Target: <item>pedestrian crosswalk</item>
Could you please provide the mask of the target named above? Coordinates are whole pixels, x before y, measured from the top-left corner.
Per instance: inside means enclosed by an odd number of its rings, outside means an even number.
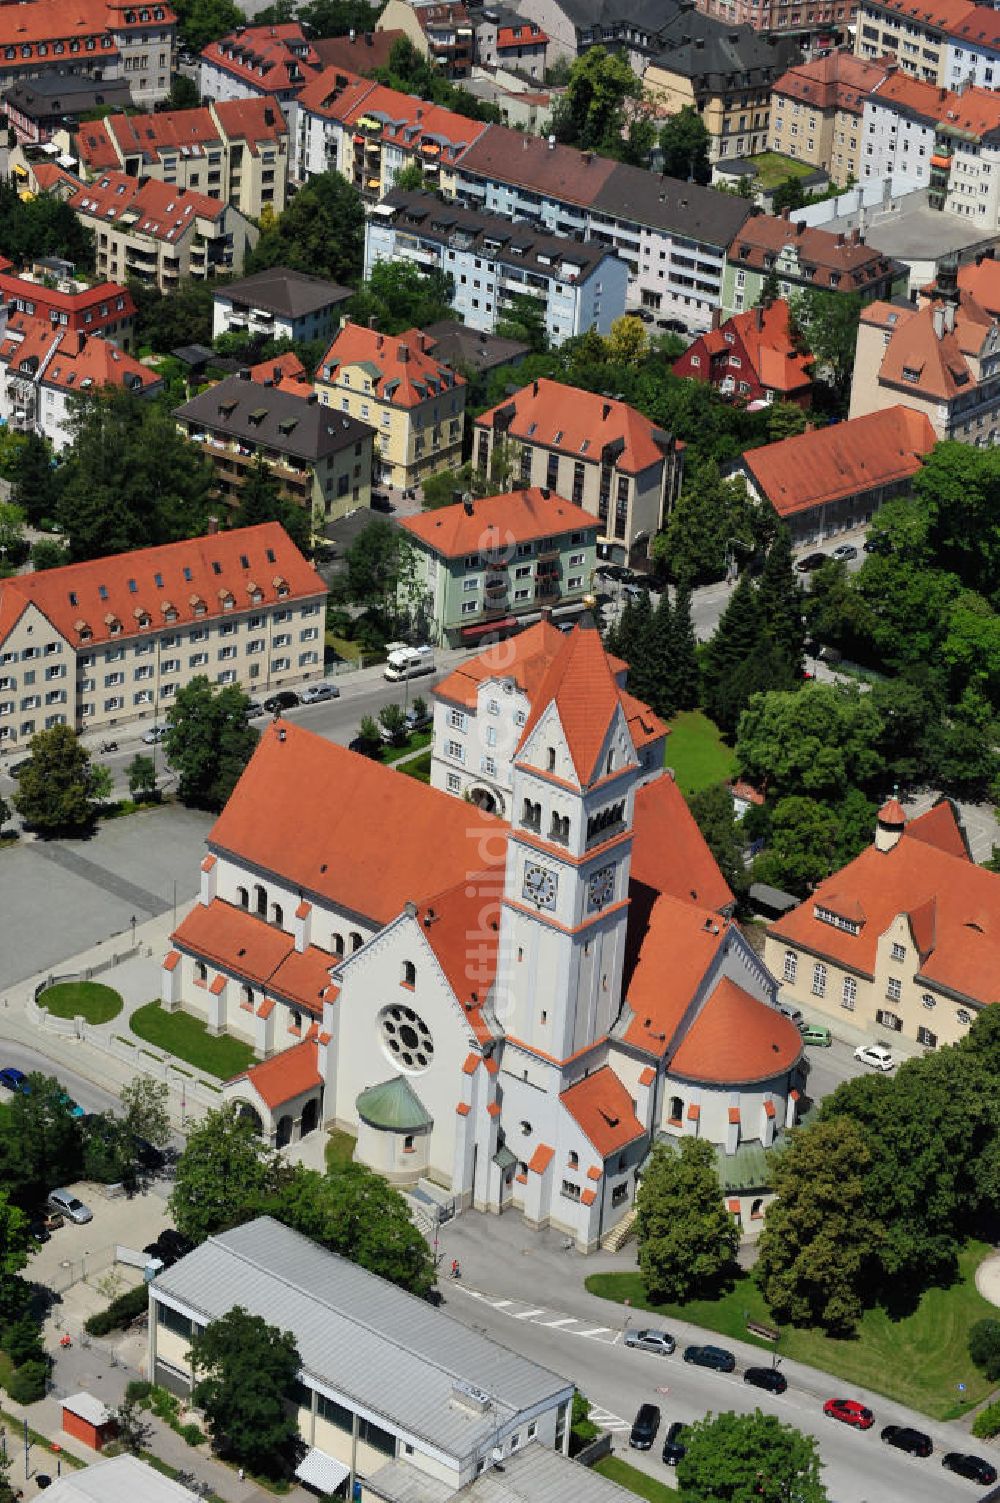
[[[630,1422],[616,1415],[605,1409],[592,1405],[588,1415],[589,1420],[604,1430],[614,1434],[626,1432],[631,1429]]]
[[[508,1298],[500,1298],[463,1284],[459,1286],[463,1293],[516,1320],[525,1321],[547,1328],[556,1329],[565,1334],[612,1344],[618,1340],[621,1331],[616,1328],[593,1324],[592,1320],[566,1315],[561,1312]]]

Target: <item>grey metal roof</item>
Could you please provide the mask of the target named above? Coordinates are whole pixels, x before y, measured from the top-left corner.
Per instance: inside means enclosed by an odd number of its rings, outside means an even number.
[[[354,295],[352,291],[328,280],[284,267],[275,267],[228,284],[215,292],[216,299],[236,302],[261,307],[282,316],[297,318],[344,301]]]
[[[232,376],[202,392],[174,411],[177,419],[207,430],[311,461],[337,453],[372,435],[374,430],[368,425],[346,414],[290,391]]]
[[[522,1503],[620,1503],[634,1503],[635,1495],[590,1469],[554,1451],[535,1443],[503,1461],[503,1470],[493,1468],[486,1471],[458,1495],[464,1503]]]
[[[123,1455],[114,1458],[99,1459],[79,1472],[66,1472],[45,1495],[51,1503],[138,1503],[193,1503],[194,1495],[186,1488],[131,1455]]]
[[[511,1419],[534,1406],[548,1407],[569,1393],[571,1382],[464,1326],[437,1309],[265,1216],[209,1240],[155,1279],[153,1291],[207,1321],[221,1317],[237,1304],[294,1334],[305,1374],[343,1395],[357,1407],[459,1459],[479,1453]],[[482,1413],[455,1400],[455,1384],[469,1385],[490,1395],[490,1406]]]

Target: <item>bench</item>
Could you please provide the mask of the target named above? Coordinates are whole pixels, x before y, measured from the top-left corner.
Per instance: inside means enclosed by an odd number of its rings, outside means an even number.
[[[751,1319],[746,1319],[746,1328],[748,1332],[768,1341],[777,1342],[780,1338],[780,1330],[762,1322]]]

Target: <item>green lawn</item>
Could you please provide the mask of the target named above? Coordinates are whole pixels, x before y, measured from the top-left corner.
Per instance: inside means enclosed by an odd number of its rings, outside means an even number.
[[[356,1145],[356,1138],[348,1132],[335,1129],[328,1132],[328,1139],[325,1149],[325,1159],[327,1170],[335,1171],[352,1162],[354,1150]]]
[[[389,764],[393,763],[405,756],[410,755],[421,749],[429,746],[432,740],[432,731],[428,729],[422,731],[411,733],[404,744],[399,746],[385,747],[382,752],[382,762]]]
[[[767,151],[748,159],[756,170],[759,186],[765,189],[773,188],[787,179],[806,176],[816,169],[804,162],[784,156],[775,152]]]
[[[228,1035],[210,1036],[204,1022],[184,1012],[166,1013],[157,1000],[133,1012],[130,1022],[131,1031],[148,1043],[185,1061],[195,1067],[224,1080],[244,1071],[256,1059],[252,1048],[242,1041]]]
[[[615,1456],[607,1456],[594,1465],[593,1470],[651,1503],[676,1503],[678,1494],[676,1490]]]
[[[83,1016],[88,1023],[101,1024],[110,1021],[121,1012],[123,1004],[120,994],[109,986],[87,981],[61,983],[51,986],[38,997],[38,1004],[57,1017],[64,1018]]]
[[[814,1330],[784,1329],[776,1345],[750,1336],[745,1329],[745,1317],[775,1324],[757,1288],[748,1277],[740,1280],[732,1291],[715,1301],[693,1301],[684,1305],[651,1306],[646,1301],[639,1273],[594,1274],[585,1280],[588,1292],[620,1302],[628,1297],[633,1308],[651,1309],[666,1319],[679,1318],[731,1338],[743,1340],[829,1372],[846,1382],[865,1386],[941,1420],[959,1417],[983,1400],[994,1387],[973,1367],[968,1358],[967,1339],[970,1326],[978,1319],[995,1316],[995,1310],[975,1289],[975,1268],[990,1250],[985,1244],[973,1242],[959,1252],[959,1279],[951,1288],[926,1290],[913,1314],[894,1322],[881,1308],[865,1312],[855,1340],[837,1340]],[[959,1394],[958,1383],[966,1384],[965,1394]]]
[[[431,752],[429,748],[423,754],[402,766],[399,770],[404,773],[424,783],[430,783],[431,757]]]
[[[666,742],[665,763],[674,770],[678,785],[683,793],[690,794],[727,779],[733,775],[736,766],[734,753],[725,743],[717,727],[702,711],[680,712],[669,724],[671,733]]]
[[[356,663],[361,655],[361,649],[358,643],[337,635],[328,629],[325,633],[325,646],[340,659]]]

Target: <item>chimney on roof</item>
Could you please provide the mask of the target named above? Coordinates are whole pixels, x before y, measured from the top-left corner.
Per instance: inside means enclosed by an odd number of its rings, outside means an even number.
[[[945,330],[945,312],[944,305],[938,301],[934,303],[932,313],[932,325],[936,336],[939,341],[943,338]]]
[[[807,227],[805,221],[800,221],[796,223],[796,235],[801,236]]]
[[[718,330],[721,325],[722,317],[720,308],[717,307],[712,310],[710,328],[714,331]]]
[[[243,381],[251,381],[251,373],[249,367],[241,367],[238,374],[238,378]]]
[[[851,233],[851,243],[855,245],[859,244],[861,241],[861,232],[859,227],[856,227]]]
[[[546,606],[541,609],[540,617],[541,621],[551,623],[553,616],[552,610],[550,606]]]
[[[533,382],[533,396],[537,397],[539,390],[539,383],[536,378]]]
[[[218,533],[219,529],[219,518],[215,515],[210,515],[207,519],[207,535],[214,535]]]
[[[842,247],[845,243],[845,236],[843,232],[838,232],[836,239],[836,247]]]
[[[408,347],[405,343],[400,343],[397,351],[399,362],[404,364],[409,362],[410,356],[410,351]]]
[[[612,410],[612,405],[608,402],[604,402],[602,405],[602,421],[606,421]]]
[[[544,500],[549,500],[551,493],[549,487],[540,487],[539,490],[540,497]]]
[[[790,208],[786,206],[782,208],[781,215],[782,220],[787,222],[790,218]]]

